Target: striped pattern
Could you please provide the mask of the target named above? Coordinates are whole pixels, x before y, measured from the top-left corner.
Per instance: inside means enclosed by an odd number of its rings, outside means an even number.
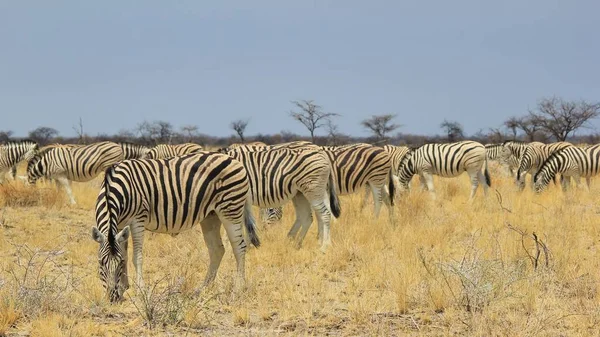
[[[517,172],[516,181],[519,189],[523,189],[525,186],[525,177],[527,173],[530,173],[533,177],[547,158],[554,152],[564,148],[574,146],[570,143],[566,142],[559,142],[548,144],[539,143],[530,143],[525,149],[519,161],[519,166]],[[533,180],[531,185],[533,188]]]
[[[161,144],[157,145],[150,150],[147,155],[147,158],[152,159],[162,159],[185,155],[198,152],[203,151],[202,146],[194,143],[185,143],[183,144],[174,145],[166,144]]]
[[[433,182],[433,175],[437,175],[443,177],[455,177],[465,172],[469,175],[472,187],[469,200],[472,200],[480,182],[484,187],[484,193],[487,194],[487,189],[491,185],[491,181],[487,167],[487,161],[485,148],[482,144],[472,141],[462,141],[458,142],[445,144],[427,144],[416,149],[409,155],[405,156],[399,174],[399,182],[403,190],[408,190],[410,182],[413,176],[418,174],[420,176],[422,185],[426,184],[427,188],[430,192],[433,198],[435,198],[435,192]],[[484,171],[482,175],[482,168],[485,165]]]
[[[485,144],[486,156],[489,161],[495,161],[499,163],[506,171],[509,176],[515,176],[518,165],[518,159],[511,153],[505,150],[504,144],[497,143],[499,144]]]
[[[406,146],[384,145],[383,148],[389,155],[391,164],[392,165],[393,173],[396,177],[398,176],[403,158],[410,152],[411,152],[411,148]]]
[[[123,152],[119,144],[111,142],[100,142],[89,145],[81,146],[57,146],[49,147],[41,151],[29,161],[27,171],[29,184],[35,184],[38,179],[44,177],[50,179],[56,179],[59,184],[63,185],[69,197],[71,204],[75,204],[75,202],[70,185],[70,181],[85,182],[91,180],[106,170],[106,168],[122,160],[123,160]]]
[[[225,155],[211,152],[202,152],[194,154],[162,160],[149,159],[124,161],[108,169],[96,203],[96,226],[92,228],[92,238],[99,243],[99,274],[110,302],[122,301],[124,291],[129,287],[127,271],[127,241],[131,234],[133,245],[133,262],[136,272],[137,285],[143,286],[142,267],[142,249],[145,230],[157,233],[178,233],[188,230],[200,222],[210,261],[204,284],[210,284],[214,279],[225,251],[219,229],[222,222],[236,259],[238,281],[245,281],[245,252],[247,248],[243,233],[243,226],[247,229],[252,244],[257,247],[261,244],[255,231],[249,194],[250,186],[247,174],[242,164]]]
[[[220,149],[226,151],[228,155],[242,162],[249,175],[253,205],[261,207],[278,207],[292,199],[296,213],[296,220],[288,235],[292,239],[297,237],[297,245],[300,246],[312,222],[312,210],[316,213],[319,226],[319,234],[321,249],[325,250],[331,243],[329,233],[331,212],[335,217],[339,216],[340,210],[329,161],[325,153],[312,144],[304,147],[294,143],[289,147],[283,143],[278,146],[260,147],[254,149],[246,147],[239,147],[231,149]],[[298,237],[298,232],[301,227],[301,232]]]
[[[4,144],[0,145],[0,183],[1,185],[7,172],[11,179],[15,179],[17,166],[20,162],[29,160],[37,154],[38,150],[38,145],[36,142],[28,140],[24,140],[22,141],[8,142]]]
[[[538,193],[542,192],[548,185],[550,181],[555,181],[557,174],[561,174],[561,178],[568,178],[563,180],[563,189],[569,185],[569,178],[573,178],[577,186],[579,187],[581,177],[586,178],[586,188],[589,192],[590,178],[597,175],[600,171],[600,144],[596,145],[588,146],[583,149],[575,146],[564,147],[553,152],[544,162],[540,167],[534,177],[534,190]]]
[[[375,217],[378,218],[382,202],[387,206],[390,216],[390,220],[393,224],[393,198],[395,189],[392,178],[394,170],[389,153],[382,148],[368,144],[360,143],[356,144],[339,146],[324,146],[323,148],[333,166],[334,178],[337,194],[342,195],[352,194],[370,187],[375,204]],[[364,207],[366,202],[365,197],[361,206]]]
[[[120,142],[119,145],[121,146],[125,160],[132,159],[145,159],[148,155],[150,148],[142,145],[125,142]]]

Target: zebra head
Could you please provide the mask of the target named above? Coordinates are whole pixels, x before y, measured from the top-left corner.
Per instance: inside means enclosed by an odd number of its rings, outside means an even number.
[[[533,179],[534,181],[534,189],[535,193],[540,193],[544,191],[547,187],[552,177],[549,176],[547,171],[540,171],[535,175]]]
[[[28,162],[27,169],[27,183],[32,185],[36,183],[38,179],[42,177],[44,173],[44,164],[42,160],[43,156],[39,153],[31,158]]]
[[[113,230],[109,229],[107,235],[103,234],[97,227],[92,227],[92,238],[99,243],[98,257],[99,267],[99,273],[100,279],[105,290],[107,299],[112,303],[120,302],[124,300],[123,295],[128,288],[126,270],[127,257],[126,252],[122,247],[122,243],[127,241],[130,234],[129,227],[126,227],[117,234],[111,233]]]
[[[413,177],[416,173],[414,159],[414,151],[411,150],[410,152],[406,153],[404,157],[403,157],[399,166],[398,177],[399,186],[401,191],[407,191],[411,188],[409,184]]]

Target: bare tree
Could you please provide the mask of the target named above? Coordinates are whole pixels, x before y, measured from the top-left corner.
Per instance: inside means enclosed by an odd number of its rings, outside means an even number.
[[[515,140],[516,140],[517,135],[517,131],[519,128],[519,122],[518,118],[513,116],[504,122],[504,126],[511,131],[513,136],[512,139]]]
[[[538,103],[537,109],[528,113],[532,122],[551,135],[558,141],[564,141],[579,128],[587,126],[588,122],[600,115],[600,103],[590,103],[583,100],[579,101],[568,101],[555,97],[541,99]]]
[[[391,132],[401,127],[401,125],[392,123],[392,120],[397,116],[394,114],[387,114],[385,115],[372,115],[371,118],[363,120],[361,123],[362,126],[370,130],[373,134],[378,140],[378,142],[387,141],[387,133]]]
[[[240,120],[242,119],[231,122],[230,127],[231,129],[235,131],[240,138],[241,142],[243,143],[245,142],[244,133],[247,126],[249,122],[249,120]]]
[[[339,132],[339,127],[330,120],[327,121],[327,126],[329,142],[332,145],[338,145],[342,144],[345,138],[348,138],[343,133]]]
[[[82,119],[80,116],[78,124],[73,126],[73,130],[74,130],[79,140],[79,144],[85,144],[85,136],[83,124]]]
[[[9,130],[7,131],[0,131],[0,143],[4,143],[10,141],[11,137],[13,133],[13,132]]]
[[[301,101],[292,101],[291,103],[300,109],[300,112],[290,111],[290,116],[296,120],[300,122],[307,128],[310,133],[312,142],[315,143],[315,130],[316,130],[326,125],[327,121],[331,119],[331,117],[335,116],[339,116],[339,114],[333,113],[323,112],[322,107],[316,104],[311,100],[303,100]]]
[[[198,136],[198,126],[194,125],[183,125],[185,126],[181,127],[181,131],[184,136],[186,140],[186,142],[191,142],[194,138]]]
[[[455,121],[451,121],[445,120],[440,124],[440,128],[442,128],[446,134],[449,142],[453,142],[458,141],[464,139],[464,133],[463,128],[461,124]]]
[[[29,132],[29,138],[35,141],[39,144],[41,145],[45,145],[49,143],[51,139],[56,137],[59,133],[56,129],[49,127],[39,127],[34,130]]]
[[[163,121],[155,121],[151,123],[146,121],[145,121],[137,125],[136,130],[144,142],[151,144],[166,143],[170,143],[174,135],[173,126],[169,122]]]

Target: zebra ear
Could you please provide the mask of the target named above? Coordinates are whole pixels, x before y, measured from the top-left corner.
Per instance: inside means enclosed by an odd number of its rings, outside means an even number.
[[[94,226],[92,229],[92,237],[96,242],[101,243],[105,241],[105,236],[99,231],[97,227]]]
[[[116,242],[121,243],[128,240],[130,233],[130,231],[129,226],[127,226],[117,234],[116,238]]]

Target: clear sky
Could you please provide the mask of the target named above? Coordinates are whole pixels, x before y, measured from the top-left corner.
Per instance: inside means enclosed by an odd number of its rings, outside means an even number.
[[[284,130],[307,134],[303,127],[289,117],[290,100],[312,99],[326,110],[344,115],[337,121],[341,132],[356,135],[366,135],[359,122],[372,114],[396,113],[403,132],[430,134],[438,133],[443,118],[460,121],[468,134],[499,125],[509,116],[523,114],[543,96],[557,95],[569,99],[600,100],[600,1],[513,0],[495,1],[307,1],[5,1],[0,2],[0,130],[13,130],[18,137],[39,126],[52,126],[66,136],[74,134],[72,127],[81,116],[88,134],[113,133],[146,120],[166,120],[177,126],[197,124],[201,132],[218,136],[233,134],[228,125],[232,119],[251,118],[247,134],[274,133]]]

